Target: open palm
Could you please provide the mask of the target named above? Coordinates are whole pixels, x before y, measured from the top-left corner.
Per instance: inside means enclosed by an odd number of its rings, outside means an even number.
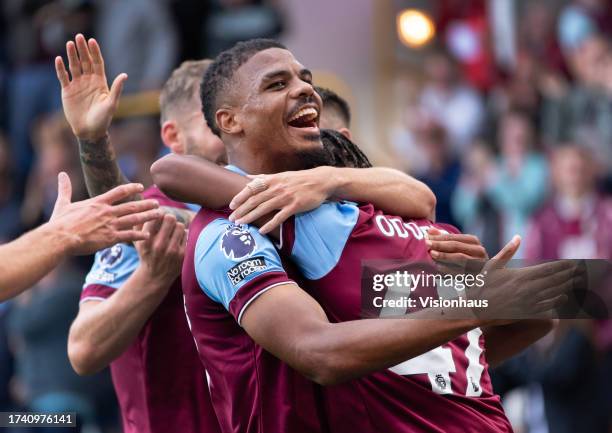
[[[56,57],[55,62],[56,73],[62,88],[62,100],[65,116],[72,129],[73,133],[80,139],[96,139],[105,135],[117,107],[123,84],[127,78],[127,74],[118,74],[109,90],[104,68],[104,62],[98,43],[93,39],[86,40],[82,34],[78,34],[74,41],[67,42],[66,48],[69,65],[70,77],[61,57]]]

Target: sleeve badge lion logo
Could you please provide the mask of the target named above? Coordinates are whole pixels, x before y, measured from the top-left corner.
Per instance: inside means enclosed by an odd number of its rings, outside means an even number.
[[[256,247],[255,239],[244,225],[229,225],[221,238],[220,246],[226,258],[235,261],[248,257],[255,251]]]

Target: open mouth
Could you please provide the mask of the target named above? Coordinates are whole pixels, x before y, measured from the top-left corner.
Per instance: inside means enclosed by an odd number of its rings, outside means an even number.
[[[288,125],[295,128],[318,128],[317,121],[319,116],[318,112],[315,108],[311,107],[304,107],[294,114],[288,121]]]

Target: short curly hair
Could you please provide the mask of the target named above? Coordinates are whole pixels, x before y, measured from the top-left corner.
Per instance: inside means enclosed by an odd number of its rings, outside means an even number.
[[[229,91],[233,81],[234,75],[237,69],[245,63],[258,52],[273,48],[288,49],[277,41],[270,39],[260,39],[262,38],[239,42],[231,48],[219,54],[212,64],[208,68],[202,80],[200,91],[203,112],[206,120],[213,133],[220,136],[220,131],[216,123],[215,115],[218,108],[218,103],[219,95]]]

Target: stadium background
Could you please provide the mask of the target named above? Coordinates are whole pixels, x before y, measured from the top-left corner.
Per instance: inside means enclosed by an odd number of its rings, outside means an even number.
[[[129,76],[112,134],[124,172],[133,180],[149,184],[148,167],[163,151],[159,136],[157,97],[161,85],[181,60],[210,57],[239,40],[260,36],[280,38],[295,54],[297,58],[315,72],[315,83],[335,90],[349,101],[353,113],[352,130],[357,141],[377,164],[398,167],[425,181],[436,192],[438,219],[480,236],[491,255],[516,232],[523,235],[522,258],[610,258],[612,245],[594,246],[611,231],[607,224],[593,223],[594,208],[601,209],[603,221],[612,213],[605,200],[612,189],[612,52],[608,42],[612,32],[612,6],[608,0],[411,0],[261,0],[3,0],[0,7],[0,242],[5,242],[48,218],[56,195],[56,173],[65,169],[73,180],[77,200],[85,196],[75,140],[62,117],[59,89],[53,68],[53,57],[64,52],[64,43],[78,32],[99,39],[110,77],[125,71]],[[81,379],[71,371],[66,354],[67,330],[77,311],[80,287],[91,260],[87,257],[67,262],[20,298],[0,305],[0,410],[76,410],[88,421],[87,431],[119,432],[116,404],[107,372]],[[606,323],[566,321],[551,335],[495,372],[495,380],[517,432],[592,431],[596,430],[559,430],[559,425],[582,425],[581,420],[600,419],[609,427],[612,337]],[[546,250],[546,239],[538,239],[556,216],[570,212],[574,228],[553,234],[559,247]]]

